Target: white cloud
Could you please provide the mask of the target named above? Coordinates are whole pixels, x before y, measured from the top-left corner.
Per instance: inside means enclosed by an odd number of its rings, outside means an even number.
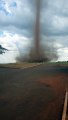
[[[0,37],[0,44],[4,47],[8,49],[9,51],[8,50],[5,54],[1,55],[0,56],[0,63],[1,63],[5,62],[4,63],[8,62],[12,62],[10,61],[15,62],[16,60],[15,59],[17,55],[18,55],[21,50],[23,55],[24,54],[26,53],[24,52],[28,52],[27,49],[29,46],[30,48],[30,44],[28,43],[30,43],[28,38],[17,34],[7,33],[9,32],[4,31],[3,35]]]
[[[0,63],[15,63],[16,62],[15,58],[18,53],[10,52],[11,53],[7,52],[3,55],[0,55]]]
[[[68,47],[66,48],[59,48],[58,51],[59,58],[58,61],[68,61]]]
[[[58,50],[58,48],[62,48],[63,46],[63,45],[59,43],[55,43],[55,46]]]

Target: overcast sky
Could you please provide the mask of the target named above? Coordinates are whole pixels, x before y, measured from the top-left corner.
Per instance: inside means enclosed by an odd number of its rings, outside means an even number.
[[[0,0],[0,45],[1,45],[6,48],[10,50],[12,50],[8,52],[8,50],[5,54],[1,55],[0,56],[0,63],[13,62],[15,62],[15,58],[21,51],[22,53],[26,52],[28,47],[30,47],[30,44],[33,39],[34,26],[35,16],[35,0]],[[59,57],[58,60],[68,60],[68,0],[41,0],[41,21],[40,19],[41,25],[41,37],[44,44],[46,44],[46,41],[52,42],[57,50],[58,56]]]

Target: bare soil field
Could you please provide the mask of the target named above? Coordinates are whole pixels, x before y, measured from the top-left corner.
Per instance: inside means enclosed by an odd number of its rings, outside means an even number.
[[[65,95],[65,91],[68,87],[68,67],[64,66],[62,67],[58,65],[59,66],[45,66],[44,64],[39,66],[38,66],[34,68],[23,69],[23,70],[18,69],[0,68],[0,114],[1,120],[6,120],[4,119],[11,120],[61,120],[63,107],[64,99]]]
[[[43,78],[38,81],[39,83],[45,85],[43,86],[51,87],[53,89],[56,99],[50,103],[48,105],[47,109],[42,112],[41,115],[43,119],[44,116],[44,120],[61,120],[63,105],[64,99],[65,91],[67,87],[67,84],[64,84],[67,82],[65,82],[67,78],[66,74],[58,74],[56,75],[55,75],[51,77],[48,76]]]

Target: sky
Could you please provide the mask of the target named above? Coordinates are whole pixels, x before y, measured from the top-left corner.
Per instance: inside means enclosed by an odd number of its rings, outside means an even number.
[[[35,1],[37,0],[0,0],[0,45],[1,45],[7,49],[9,49],[10,50],[5,53],[6,54],[0,55],[0,63],[9,63],[16,62],[16,55],[17,57],[20,53],[25,54],[23,53],[28,53],[28,49],[31,47],[31,43],[34,38],[34,32],[35,14],[35,9],[36,11],[35,5]],[[67,61],[68,59],[68,0],[41,0],[41,16],[40,20],[41,32],[41,38],[44,45],[48,42],[51,44],[53,44],[56,49],[57,55],[58,53],[58,57],[57,61]]]

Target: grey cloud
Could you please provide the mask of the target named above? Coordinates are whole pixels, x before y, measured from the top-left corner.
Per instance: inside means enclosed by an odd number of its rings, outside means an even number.
[[[32,22],[33,22],[33,16],[32,16],[33,15],[32,12],[30,11],[30,13],[29,12],[27,13],[27,10],[26,9],[29,7],[27,3],[26,8],[24,8],[25,9],[25,11],[22,10],[22,8],[20,8],[20,11],[18,11],[18,13],[16,13],[16,10],[15,13],[13,13],[14,15],[11,15],[11,16],[6,16],[5,14],[0,14],[0,17],[1,19],[0,19],[0,26],[1,26],[1,28],[3,28],[4,31],[6,27],[6,31],[9,26],[11,31],[11,26],[14,26],[15,28],[17,28],[17,29],[21,29],[21,30],[23,29],[27,31],[27,30],[29,31],[32,28],[33,25]],[[22,1],[21,1],[21,4],[22,4]],[[28,14],[30,14],[28,15]],[[14,31],[12,30],[12,31]],[[29,8],[30,9],[30,8]]]
[[[12,30],[17,30],[13,32],[19,31],[20,34],[21,31],[25,31],[27,32],[23,32],[28,36],[28,34],[33,34],[30,32],[34,29],[33,26],[34,28],[35,14],[34,8],[35,6],[35,0],[25,0],[25,3],[24,1],[22,2],[22,0],[20,0],[21,4],[21,6],[18,12],[17,8],[16,7],[16,11],[15,10],[13,14],[15,15],[7,16],[3,14],[0,15],[0,26],[4,31],[5,29],[8,30],[7,28],[9,27],[10,32],[12,27],[13,29],[14,27],[16,28],[11,30],[14,31]],[[68,34],[67,30],[68,28],[67,26],[63,26],[65,27],[61,30],[56,29],[53,25],[52,23],[53,21],[53,17],[56,15],[61,17],[63,15],[64,18],[66,14],[67,16],[67,8],[66,4],[68,3],[67,0],[65,4],[64,5],[64,1],[60,0],[61,1],[57,0],[58,1],[52,0],[42,0],[41,3],[42,1],[41,10],[41,19],[42,21],[41,26],[41,30],[42,34],[53,36],[54,35],[60,36],[61,35],[66,35]],[[25,11],[23,11],[23,3],[24,2],[25,5],[24,6]],[[26,11],[28,11],[29,9],[29,12]],[[15,12],[17,11],[17,13]],[[28,7],[28,10],[27,9]]]

